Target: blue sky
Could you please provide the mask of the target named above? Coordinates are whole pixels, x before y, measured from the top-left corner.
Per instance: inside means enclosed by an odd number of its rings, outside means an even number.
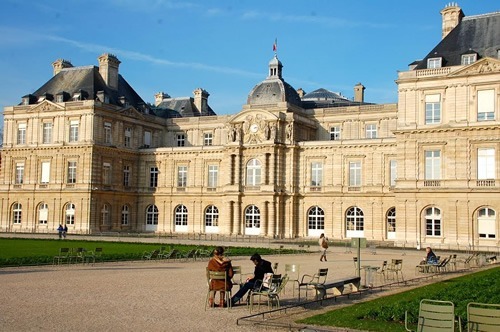
[[[278,57],[283,64],[283,78],[296,89],[303,88],[307,93],[319,88],[325,88],[352,98],[354,85],[360,82],[366,87],[365,101],[379,103],[397,103],[397,71],[406,70],[412,61],[423,58],[441,39],[441,11],[448,2],[432,0],[409,1],[401,0],[379,1],[369,0],[347,1],[321,0],[310,1],[298,0],[201,0],[197,1],[141,0],[67,0],[27,1],[1,0],[0,8],[0,107],[18,104],[23,96],[36,90],[52,76],[52,61],[61,58],[71,61],[74,66],[97,65],[97,57],[103,53],[114,53],[121,61],[120,72],[146,102],[154,102],[154,93],[162,91],[174,97],[192,96],[192,91],[199,87],[210,92],[209,103],[217,114],[235,114],[241,110],[251,89],[267,77],[268,64],[274,55],[272,47],[276,37],[278,42]],[[481,14],[500,10],[498,0],[463,0],[458,2],[466,16]]]

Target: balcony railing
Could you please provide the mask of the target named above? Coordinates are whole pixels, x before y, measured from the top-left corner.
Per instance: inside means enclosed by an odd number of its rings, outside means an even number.
[[[441,185],[441,181],[439,180],[425,180],[424,183],[424,187],[440,187]]]
[[[496,184],[494,179],[489,179],[485,180],[477,180],[476,182],[476,186],[479,187],[495,187]]]

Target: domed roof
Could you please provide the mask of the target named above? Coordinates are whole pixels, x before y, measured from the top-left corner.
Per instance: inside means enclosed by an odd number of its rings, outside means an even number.
[[[323,88],[320,88],[304,95],[302,98],[303,101],[349,101],[349,100],[341,95],[341,94],[330,91]]]
[[[254,105],[274,104],[280,102],[288,102],[292,104],[300,106],[301,104],[301,100],[296,90],[291,85],[284,81],[281,74],[282,72],[282,64],[275,55],[273,59],[269,63],[269,76],[263,81],[255,86],[248,95],[247,104]]]

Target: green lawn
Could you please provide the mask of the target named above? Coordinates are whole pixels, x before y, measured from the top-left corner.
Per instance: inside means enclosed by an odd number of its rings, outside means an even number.
[[[51,264],[53,258],[58,252],[61,247],[77,248],[81,247],[89,250],[93,250],[98,247],[103,248],[103,261],[141,260],[144,252],[158,249],[162,246],[178,249],[182,252],[186,252],[191,249],[198,248],[211,252],[215,246],[207,246],[185,245],[158,243],[139,243],[98,241],[63,240],[0,238],[0,267],[11,266]],[[275,250],[264,248],[233,247],[229,248],[229,256],[251,255],[256,252],[263,254],[274,254]],[[282,250],[285,254],[288,250]]]
[[[405,310],[412,315],[412,323],[416,325],[416,317],[418,313],[420,299],[430,299],[452,301],[455,305],[455,313],[460,316],[464,324],[467,318],[466,307],[469,302],[476,302],[500,304],[500,267],[495,267],[484,271],[432,284],[401,293],[358,304],[307,318],[299,321],[301,323],[349,328],[370,331],[405,331],[404,322]]]

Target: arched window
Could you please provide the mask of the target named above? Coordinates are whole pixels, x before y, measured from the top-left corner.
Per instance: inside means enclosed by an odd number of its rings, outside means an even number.
[[[205,213],[205,226],[208,227],[214,227],[218,226],[219,212],[217,207],[213,205],[210,205],[206,208]]]
[[[183,205],[180,205],[176,207],[175,212],[175,225],[178,226],[187,226],[188,224],[188,212],[187,208]]]
[[[65,215],[65,224],[68,225],[74,225],[75,223],[75,205],[72,203],[68,203],[66,204]]]
[[[325,218],[324,216],[324,212],[321,208],[317,206],[314,206],[309,209],[308,214],[308,229],[311,230],[324,230],[324,222]]]
[[[387,213],[387,231],[390,232],[395,232],[396,230],[396,211],[395,207],[393,207],[389,209]]]
[[[146,211],[146,225],[158,225],[158,208],[154,205],[149,205]]]
[[[426,234],[428,236],[441,236],[442,232],[441,227],[441,212],[439,208],[434,207],[430,207],[425,210],[425,214]]]
[[[478,211],[477,217],[477,221],[478,235],[480,239],[496,239],[496,232],[495,228],[496,220],[496,213],[494,209],[488,208],[483,208]]]
[[[255,159],[251,159],[247,164],[247,168],[246,169],[247,173],[246,182],[246,186],[259,186],[261,183],[261,163],[259,160]]]
[[[122,206],[121,217],[121,225],[129,225],[129,224],[130,210],[128,205],[124,205]]]
[[[346,229],[349,231],[364,231],[364,216],[363,212],[360,208],[356,207],[350,207],[346,212]]]
[[[38,211],[38,223],[42,225],[46,225],[48,221],[48,204],[47,204],[43,202],[39,204]]]
[[[19,203],[14,203],[13,206],[13,224],[16,224],[20,225],[22,221],[22,205]]]
[[[110,209],[108,204],[104,204],[102,207],[101,212],[101,224],[104,225],[110,225]]]
[[[258,207],[254,205],[249,205],[245,210],[245,234],[250,235],[260,235],[260,211]]]

